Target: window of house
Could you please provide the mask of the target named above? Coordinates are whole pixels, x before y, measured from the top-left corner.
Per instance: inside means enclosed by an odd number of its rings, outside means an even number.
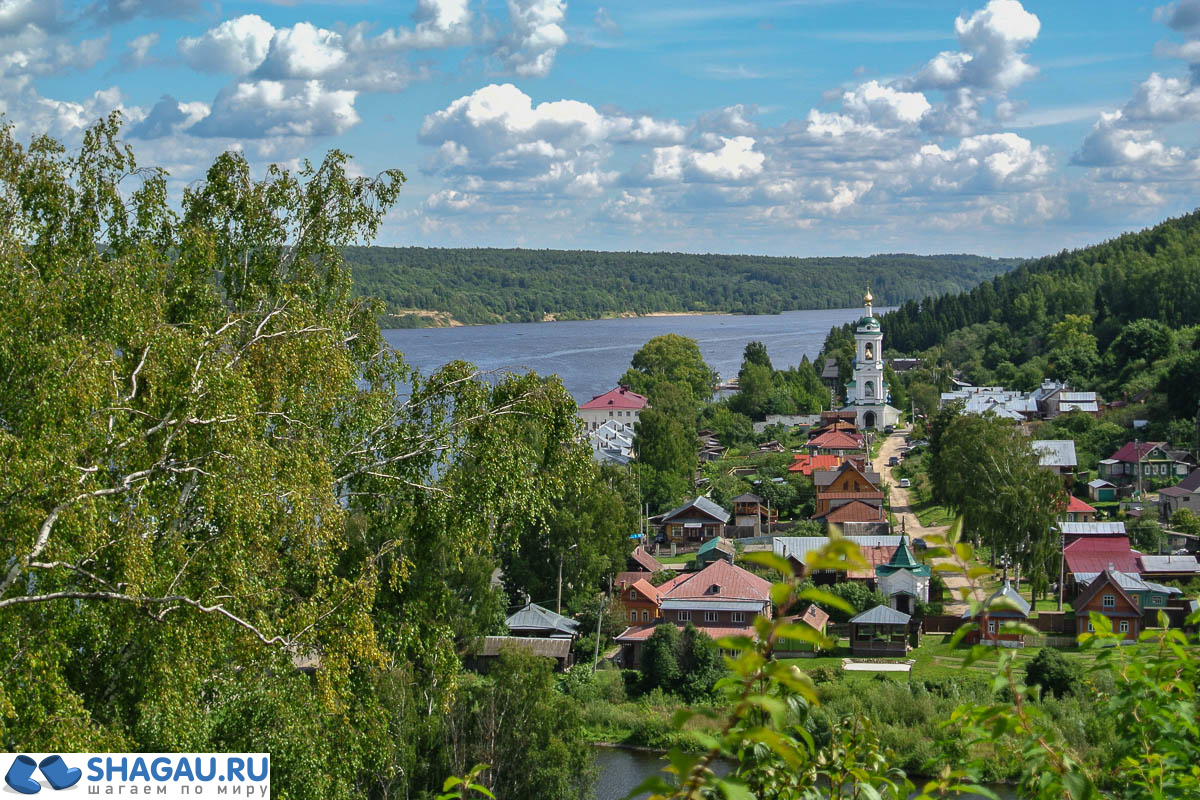
[[[1115,595],[1105,594],[1102,598],[1102,608],[1115,608]]]
[[[1093,625],[1091,621],[1088,621],[1087,626],[1088,633],[1089,632],[1094,632],[1095,630]]]
[[[732,612],[731,617],[731,621],[735,623],[744,623],[745,619],[744,612]]]
[[[649,614],[648,610],[642,610],[642,621],[644,622],[649,621]]]
[[[1120,632],[1125,633],[1129,632],[1129,620],[1121,620],[1119,627]]]
[[[690,611],[678,611],[677,614],[677,620],[681,622],[685,622],[690,621]]]
[[[714,623],[718,621],[718,612],[712,611],[706,611],[704,614],[704,621],[707,623]]]
[[[630,621],[632,622],[636,622],[637,620],[637,611],[635,610],[629,612]]]
[[[996,621],[989,618],[988,625],[988,632],[994,634],[996,631]]]

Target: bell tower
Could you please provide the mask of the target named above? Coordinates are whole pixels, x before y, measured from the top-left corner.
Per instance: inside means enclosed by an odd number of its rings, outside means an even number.
[[[888,389],[884,378],[883,337],[879,320],[873,315],[873,297],[868,286],[864,299],[864,315],[857,323],[855,333],[856,354],[852,379],[847,386],[847,403],[856,413],[858,429],[863,430],[884,427],[888,397]]]

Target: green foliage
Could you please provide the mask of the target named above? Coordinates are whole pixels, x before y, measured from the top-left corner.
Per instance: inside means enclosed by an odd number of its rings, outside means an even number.
[[[382,298],[391,317],[386,326],[428,324],[430,317],[404,313],[415,309],[442,312],[468,324],[541,321],[551,312],[559,319],[586,319],[630,313],[677,312],[779,313],[787,310],[860,306],[862,286],[867,283],[890,302],[963,291],[1014,266],[1015,260],[994,260],[971,255],[923,256],[893,254],[859,258],[780,258],[756,256],[474,248],[467,249],[350,247],[344,253],[362,295]]]
[[[580,714],[578,703],[555,689],[553,661],[515,648],[503,648],[485,677],[467,676],[446,719],[446,753],[451,758],[453,774],[462,774],[467,764],[490,763],[489,767],[475,777],[477,782],[487,787],[496,797],[537,797],[590,798],[595,772],[591,751],[574,719]]]
[[[1200,411],[1200,401],[1197,397],[1196,387],[1200,385],[1200,349],[1181,356],[1170,368],[1162,380],[1161,387],[1166,393],[1169,408],[1175,416],[1187,419],[1195,418]]]
[[[664,624],[658,626],[643,646],[641,666],[643,691],[650,691],[656,687],[669,692],[680,684],[682,673],[679,661],[680,637],[678,629],[672,624]]]
[[[1175,530],[1193,535],[1200,535],[1200,516],[1187,509],[1180,509],[1172,515],[1170,522],[1170,527]]]
[[[1044,694],[1062,697],[1083,688],[1083,670],[1077,660],[1069,660],[1058,650],[1048,647],[1040,650],[1026,667],[1026,680],[1031,686],[1035,685],[1041,688]]]
[[[596,543],[587,560],[603,561],[624,511],[622,488],[610,488],[581,444],[575,405],[559,383],[524,374],[491,379],[461,361],[420,375],[381,340],[377,303],[355,299],[342,258],[345,247],[373,236],[405,179],[398,171],[358,179],[340,151],[292,172],[272,166],[257,180],[242,155],[227,152],[185,189],[177,208],[168,201],[165,172],[140,166],[120,138],[116,115],[89,129],[76,153],[43,136],[24,148],[0,128],[0,369],[6,380],[0,396],[0,525],[8,534],[1,545],[0,736],[7,751],[270,751],[275,782],[288,797],[429,796],[476,763],[489,763],[494,774],[511,768],[493,755],[450,763],[446,714],[478,710],[459,694],[460,651],[503,618],[504,596],[489,586],[500,553],[543,533]],[[548,763],[577,765],[560,736],[541,751]],[[560,507],[581,513],[579,521],[555,519]]]
[[[1021,565],[1036,594],[1047,591],[1057,555],[1057,539],[1053,532],[1054,521],[1069,502],[1059,477],[1040,467],[1030,441],[1013,423],[988,415],[956,414],[952,406],[935,416],[930,443],[931,451],[930,475],[936,500],[961,512],[968,534],[988,547],[994,555],[1008,556],[1010,563]]]
[[[1148,515],[1133,519],[1126,524],[1126,529],[1129,536],[1131,547],[1144,553],[1150,554],[1159,553],[1165,544],[1165,535],[1157,521]]]
[[[694,401],[704,401],[710,397],[718,376],[704,361],[695,340],[676,334],[664,334],[651,339],[636,352],[632,359],[631,368],[625,372],[620,381],[624,385],[628,385],[634,392],[650,395],[657,384],[670,383],[689,390]]]

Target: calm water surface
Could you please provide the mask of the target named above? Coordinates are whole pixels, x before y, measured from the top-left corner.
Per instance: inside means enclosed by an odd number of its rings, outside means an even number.
[[[637,350],[651,338],[670,332],[696,339],[706,361],[725,378],[735,377],[740,366],[744,347],[749,341],[763,341],[776,368],[798,364],[803,356],[816,357],[830,328],[858,319],[862,314],[862,308],[788,312],[778,315],[718,315],[655,317],[545,323],[521,323],[429,329],[396,329],[383,331],[388,344],[404,353],[409,363],[427,372],[455,359],[467,360],[486,370],[532,370],[542,375],[557,374],[577,401],[585,401],[612,388]]]

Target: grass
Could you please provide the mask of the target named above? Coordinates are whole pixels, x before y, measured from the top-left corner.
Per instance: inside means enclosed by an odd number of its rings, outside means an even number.
[[[689,564],[695,560],[695,553],[688,553],[675,556],[656,556],[657,560],[661,563],[667,566],[676,566]]]
[[[948,526],[954,521],[955,516],[948,508],[928,502],[922,502],[911,507],[923,527]]]
[[[947,634],[928,634],[923,636],[919,647],[910,651],[906,658],[915,662],[910,673],[842,673],[841,679],[874,679],[877,674],[898,680],[941,678],[959,674],[990,674],[997,658],[996,651],[988,654],[968,667],[963,667],[971,647],[962,644],[952,647],[949,643],[951,637]],[[827,655],[811,658],[783,659],[784,663],[793,664],[806,671],[821,667],[830,667],[840,671],[843,659],[851,657],[848,639],[841,639],[837,648]],[[1016,661],[1018,670],[1023,671],[1024,665],[1043,648],[1030,646],[1016,650]],[[1073,649],[1060,649],[1067,657],[1084,661],[1094,660],[1094,653],[1082,653]]]

